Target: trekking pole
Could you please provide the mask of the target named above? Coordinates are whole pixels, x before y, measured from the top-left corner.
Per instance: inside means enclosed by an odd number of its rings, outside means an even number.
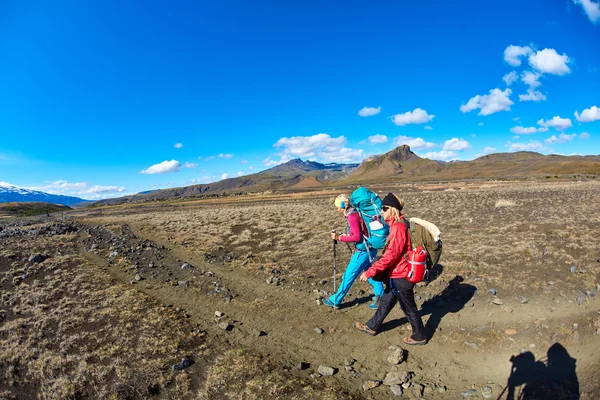
[[[334,303],[333,301],[334,307],[334,314],[337,310],[337,306],[336,301],[337,301],[336,290],[336,277],[337,273],[336,266],[336,248],[337,240],[333,238],[333,269],[334,273],[333,280],[333,289]],[[336,233],[336,231],[332,229],[332,233]]]

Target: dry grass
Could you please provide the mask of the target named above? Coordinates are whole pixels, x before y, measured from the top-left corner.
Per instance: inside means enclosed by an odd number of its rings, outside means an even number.
[[[562,289],[582,290],[594,286],[598,269],[597,259],[600,255],[600,246],[595,238],[600,226],[600,185],[594,182],[578,183],[487,185],[483,187],[463,186],[451,191],[425,187],[432,190],[406,190],[402,186],[390,188],[406,200],[405,215],[421,217],[436,223],[443,231],[444,251],[441,262],[449,273],[469,272],[488,285],[507,286],[517,289],[540,288],[550,281],[556,281]],[[142,211],[125,217],[128,222],[142,227],[159,238],[201,253],[232,252],[239,257],[233,264],[254,271],[258,265],[263,265],[266,272],[275,267],[289,274],[288,280],[307,276],[326,277],[330,274],[332,255],[329,233],[331,229],[342,230],[346,222],[334,211],[332,195],[323,197],[260,203],[217,204],[165,209],[159,213]],[[338,251],[339,263],[344,264],[350,256],[343,245]],[[571,265],[579,265],[586,274],[567,274]],[[122,222],[123,216],[104,217],[103,221]],[[243,255],[254,254],[249,262],[242,266]]]
[[[7,312],[8,320],[0,325],[0,375],[7,388],[19,388],[21,394],[31,385],[31,396],[43,399],[142,397],[150,385],[159,384],[177,398],[186,394],[189,389],[181,385],[170,371],[170,365],[177,362],[198,344],[200,340],[189,325],[164,307],[130,287],[116,284],[106,275],[77,255],[72,237],[41,237],[14,243],[10,253],[6,249],[0,256],[0,264],[9,268],[2,268],[2,301],[0,308]],[[25,262],[30,251],[52,255],[41,264],[31,265]],[[12,277],[27,275],[17,286],[10,285]]]

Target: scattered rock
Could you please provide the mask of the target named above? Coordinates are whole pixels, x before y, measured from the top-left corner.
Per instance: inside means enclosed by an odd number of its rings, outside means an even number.
[[[319,366],[318,369],[318,373],[323,376],[330,376],[334,375],[337,371],[335,368],[326,366]]]
[[[495,296],[497,293],[496,289],[494,288],[490,288],[488,291],[488,293]]]
[[[135,281],[139,281],[137,282],[144,280],[143,276],[139,273],[136,273],[135,278],[134,277]]]
[[[46,257],[40,254],[33,254],[35,255],[31,255],[28,260],[31,263],[39,263],[43,262],[46,258]]]
[[[309,368],[310,366],[310,364],[306,362],[302,361],[297,364],[296,369],[300,370],[304,370]]]
[[[571,273],[575,273],[577,269],[577,266],[572,266],[570,269],[570,271]]]
[[[470,397],[474,396],[477,392],[475,389],[469,389],[460,393],[464,397]]]
[[[320,279],[320,284],[323,285],[327,284],[327,280],[326,279],[322,279],[321,281]]]
[[[349,358],[351,359],[345,359],[344,361],[344,365],[347,366],[351,366],[357,361],[354,359]]]
[[[218,324],[219,328],[220,328],[226,331],[230,331],[235,327],[228,322],[224,321]]]
[[[182,264],[181,269],[191,269],[193,268],[191,264],[190,266],[190,264],[186,262],[187,263]]]
[[[192,358],[183,358],[181,362],[172,366],[172,370],[175,371],[177,371],[185,369],[189,367],[194,364],[194,360],[190,359]]]
[[[388,356],[388,362],[395,365],[398,364],[402,363],[406,359],[406,355],[404,349],[403,349],[398,346],[390,346],[389,349],[394,351]]]
[[[412,393],[415,397],[419,398],[423,397],[424,387],[423,385],[419,384],[415,384],[413,387]]]
[[[267,333],[261,330],[255,329],[253,331],[254,336],[260,337],[268,335],[267,334]]]
[[[502,305],[502,307],[501,307],[505,312],[510,314],[511,312],[512,314],[513,310],[510,306],[506,305]]]
[[[578,305],[582,305],[584,300],[584,296],[582,295],[578,295],[576,299],[576,300],[578,304]]]
[[[528,302],[528,298],[523,296],[522,298],[521,296],[520,303],[523,304],[527,304]]]
[[[151,396],[155,396],[160,394],[160,385],[159,383],[155,383],[150,385],[147,387],[147,395]]]
[[[494,298],[494,300],[492,302],[493,304],[498,305],[503,305],[503,303],[500,299],[496,298]]]
[[[512,329],[507,329],[503,332],[507,335],[513,335],[517,334],[517,331],[518,330],[510,328]]]
[[[438,386],[438,393],[442,394],[446,392],[447,390],[448,389],[444,386],[440,386],[439,388]]]
[[[215,311],[215,317],[223,317],[225,314],[223,312],[219,311]]]
[[[401,385],[409,381],[410,376],[409,375],[406,371],[401,371],[403,372],[391,372],[386,375],[384,379],[383,384],[387,386],[397,385]]]
[[[179,286],[183,286],[188,287],[190,286],[190,281],[188,280],[184,281],[179,281],[178,284]]]
[[[405,390],[406,390],[410,388],[411,384],[411,382],[409,381],[404,383],[400,386]]]
[[[464,343],[469,346],[475,349],[477,349],[480,347],[477,344],[466,341]]]
[[[390,389],[393,395],[398,396],[402,396],[403,392],[402,386],[398,385],[392,385],[391,384]]]
[[[318,328],[318,327],[313,330],[318,334],[323,334],[324,332],[324,330],[320,328]]]
[[[363,383],[362,388],[364,391],[368,391],[373,389],[381,385],[381,381],[373,380],[368,380]]]
[[[491,387],[489,386],[485,386],[481,387],[481,392],[483,397],[486,398],[486,399],[491,397],[493,392]]]

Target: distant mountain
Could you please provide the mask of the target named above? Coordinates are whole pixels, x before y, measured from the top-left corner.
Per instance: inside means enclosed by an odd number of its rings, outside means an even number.
[[[323,164],[312,161],[303,161],[299,159],[294,159],[258,173],[240,177],[227,179],[212,183],[153,191],[149,193],[99,201],[95,204],[104,205],[117,204],[125,202],[148,201],[157,201],[178,198],[184,198],[223,194],[257,192],[285,189],[293,187],[304,188],[318,187],[348,176],[359,164],[339,164],[335,163]]]
[[[0,185],[0,203],[11,202],[39,202],[64,205],[69,206],[76,204],[90,202],[80,198],[67,196],[49,194],[44,192],[25,189],[10,185]]]
[[[572,156],[544,155],[532,152],[502,153],[486,155],[471,161],[462,161],[442,162],[419,157],[405,144],[381,155],[370,156],[360,164],[322,164],[317,162],[295,159],[261,172],[241,177],[222,180],[214,183],[153,191],[143,194],[99,201],[97,204],[117,204],[126,202],[153,201],[192,197],[217,196],[225,194],[259,192],[278,190],[309,190],[336,185],[353,185],[383,183],[406,181],[463,180],[474,179],[523,179],[575,175],[580,174],[600,177],[600,156]]]
[[[444,163],[421,158],[411,151],[409,145],[402,145],[382,155],[376,156],[372,156],[364,160],[344,181],[351,182],[374,181],[384,181],[393,178],[398,178],[400,174],[405,179],[426,173],[437,172],[444,168]]]

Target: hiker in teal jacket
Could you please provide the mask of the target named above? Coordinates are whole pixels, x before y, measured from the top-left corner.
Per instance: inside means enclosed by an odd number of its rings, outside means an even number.
[[[339,195],[334,202],[338,212],[347,218],[350,233],[341,235],[331,232],[332,239],[348,243],[354,243],[355,250],[343,275],[337,292],[328,298],[323,299],[323,304],[332,307],[336,308],[340,305],[356,279],[359,275],[370,267],[371,261],[377,254],[377,249],[368,249],[364,251],[356,249],[356,244],[363,242],[363,235],[368,235],[368,231],[363,220],[360,215],[351,205],[347,196],[343,195]],[[373,303],[368,306],[372,309],[377,309],[379,301],[384,292],[384,287],[382,283],[369,278],[369,283],[372,285],[375,295],[373,299]]]

